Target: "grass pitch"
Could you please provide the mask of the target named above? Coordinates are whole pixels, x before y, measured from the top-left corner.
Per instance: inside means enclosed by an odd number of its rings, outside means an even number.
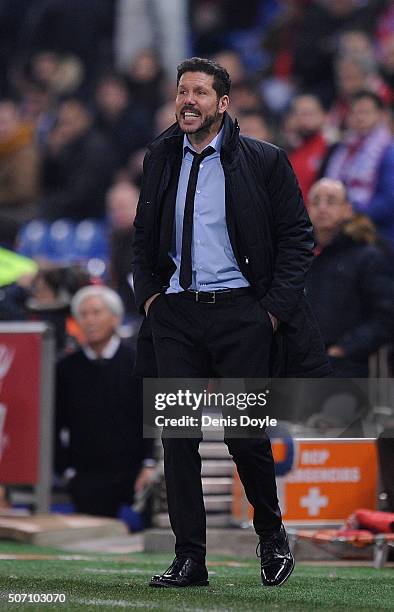
[[[231,558],[213,556],[208,559],[210,586],[188,589],[154,589],[146,586],[152,574],[163,571],[172,560],[169,555],[140,553],[127,555],[66,553],[62,551],[3,542],[0,545],[0,609],[9,611],[28,610],[87,611],[127,609],[134,610],[146,609],[167,612],[198,612],[202,611],[219,612],[243,612],[260,610],[292,612],[302,610],[394,610],[394,568],[379,570],[367,567],[349,568],[345,567],[298,565],[291,577],[281,588],[262,588],[259,579],[259,564],[257,559],[238,560]],[[9,593],[45,594],[52,593],[65,593],[66,602],[53,604],[43,603],[8,603]]]

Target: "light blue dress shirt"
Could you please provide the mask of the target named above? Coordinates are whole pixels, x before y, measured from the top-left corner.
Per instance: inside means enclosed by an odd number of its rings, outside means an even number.
[[[223,135],[223,128],[208,145],[214,148],[215,152],[204,159],[200,165],[194,203],[192,254],[192,284],[190,289],[201,291],[212,291],[250,286],[248,282],[241,272],[234,255],[227,231],[225,204],[225,179],[220,157],[220,151]],[[176,270],[171,278],[167,293],[176,293],[184,290],[179,283],[179,276],[181,257],[183,221],[186,195],[189,176],[194,156],[186,148],[194,150],[185,133],[183,144],[184,155],[181,167],[176,198],[175,219],[172,250],[170,254],[176,266]]]

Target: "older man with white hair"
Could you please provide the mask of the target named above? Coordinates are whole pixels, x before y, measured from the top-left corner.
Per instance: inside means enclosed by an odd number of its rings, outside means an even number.
[[[142,403],[139,382],[132,374],[134,354],[120,339],[117,330],[123,316],[123,304],[118,295],[106,286],[90,286],[77,291],[71,303],[72,312],[82,330],[85,340],[81,349],[62,359],[58,364],[56,389],[57,439],[57,471],[61,473],[70,468],[76,472],[70,483],[70,491],[76,511],[94,515],[115,516],[122,503],[131,504],[135,493],[140,492],[153,477],[152,441],[142,439]],[[62,445],[60,433],[63,429],[68,431],[68,445]]]

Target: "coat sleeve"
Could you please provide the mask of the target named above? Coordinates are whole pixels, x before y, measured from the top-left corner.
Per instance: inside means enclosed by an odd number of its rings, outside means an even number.
[[[281,321],[289,322],[293,312],[304,290],[305,279],[313,258],[313,249],[314,245],[312,224],[306,211],[297,179],[285,153],[276,147],[270,151],[267,161],[269,177],[267,181],[267,185],[272,211],[275,252],[275,261],[272,282],[266,294],[261,301],[264,308],[273,314]]]
[[[56,392],[55,397],[54,434],[53,445],[55,472],[60,475],[69,467],[71,467],[71,461],[70,448],[64,444],[61,438],[61,432],[64,428],[69,431],[70,426],[67,395],[68,382],[66,374],[63,359],[56,365],[56,377],[55,386]]]
[[[155,279],[154,271],[147,258],[146,234],[147,230],[145,220],[146,216],[145,212],[145,208],[151,204],[146,202],[146,186],[148,179],[148,172],[150,152],[145,155],[143,170],[143,179],[134,225],[135,229],[134,240],[133,280],[135,297],[137,306],[141,314],[145,314],[144,309],[144,305],[147,299],[153,295],[162,291],[162,284]]]

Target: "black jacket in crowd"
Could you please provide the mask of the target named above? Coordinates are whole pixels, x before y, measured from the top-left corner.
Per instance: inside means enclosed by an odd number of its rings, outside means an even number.
[[[42,174],[43,184],[43,195],[40,202],[40,213],[42,217],[51,221],[61,218],[67,218],[77,221],[87,218],[105,218],[105,194],[111,183],[114,167],[114,154],[107,142],[101,135],[92,130],[88,130],[79,137],[66,145],[55,155],[48,151],[44,157]]]
[[[142,394],[140,382],[133,377],[134,352],[122,343],[112,359],[98,360],[89,360],[81,349],[61,359],[57,367],[56,386],[56,471],[61,474],[67,467],[74,467],[78,472],[119,471],[135,471],[136,466],[140,465],[143,459],[152,457],[152,439],[143,439]],[[69,446],[62,446],[59,434],[62,429],[69,430]]]
[[[349,377],[368,376],[368,357],[381,346],[390,342],[393,338],[394,302],[394,279],[388,268],[387,256],[375,243],[374,230],[370,221],[364,216],[358,215],[347,223],[339,234],[315,256],[306,281],[307,295],[315,313],[327,348],[337,344],[345,350],[347,358],[334,360],[334,372]]]
[[[227,227],[233,251],[241,271],[250,283],[263,307],[277,317],[281,323],[274,339],[273,374],[279,376],[324,376],[330,371],[318,327],[304,294],[305,280],[313,255],[312,227],[294,174],[284,152],[274,145],[239,135],[239,127],[226,113],[224,117],[224,135],[221,150],[221,160],[225,177],[226,209]],[[134,286],[137,305],[143,314],[144,301],[155,293],[164,292],[174,271],[175,265],[168,253],[171,247],[177,186],[182,159],[183,134],[176,123],[150,145],[144,161],[144,178],[136,216]]]

